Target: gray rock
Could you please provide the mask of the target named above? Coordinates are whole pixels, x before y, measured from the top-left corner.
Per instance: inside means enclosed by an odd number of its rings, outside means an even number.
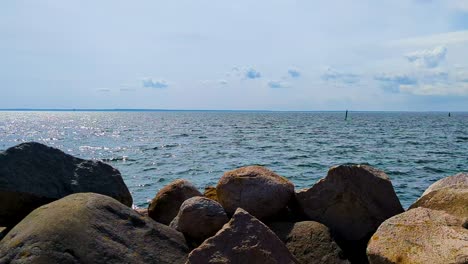
[[[190,253],[187,264],[212,263],[265,263],[278,264],[299,263],[291,254],[283,243],[270,229],[257,219],[244,210],[240,208],[236,210],[231,220],[214,236],[206,240],[197,248]]]
[[[468,185],[465,189],[461,188],[457,188],[449,187],[438,189],[430,192],[424,195],[408,208],[411,209],[422,207],[437,210],[445,211],[445,212],[464,219],[468,219]]]
[[[325,178],[318,181],[312,188],[298,192],[296,196],[300,209],[310,220],[317,221],[329,227],[335,239],[351,261],[356,262],[366,261],[365,248],[368,240],[382,222],[391,217],[404,211],[396,195],[392,185],[388,177],[384,172],[365,165],[342,165],[331,168]]]
[[[464,264],[468,263],[468,230],[462,226],[463,220],[444,212],[425,208],[415,208],[386,220],[378,229],[376,233],[371,237],[367,249],[367,253],[370,264],[404,263],[437,264],[455,263]]]
[[[71,195],[59,200],[40,207],[32,212],[10,231],[0,243],[0,263],[110,263],[184,263],[189,250],[182,234],[164,225],[157,223],[150,219],[139,215],[130,208],[107,196],[91,193],[81,193]]]
[[[222,206],[217,202],[207,198],[198,196],[199,197],[193,197],[185,201],[181,206],[178,214],[173,220],[169,226],[183,233],[188,238],[198,243],[202,242],[207,238],[211,237],[226,224],[229,220]]]
[[[202,196],[202,194],[197,190],[195,186],[188,181],[183,179],[179,179],[172,182],[161,189],[152,200],[148,208],[148,215],[156,221],[164,224],[169,225],[170,223],[178,213],[180,207],[184,201],[190,198],[197,196]]]
[[[33,210],[42,205],[74,193],[87,192],[94,192],[112,197],[128,206],[132,206],[132,198],[118,170],[108,165],[98,161],[85,160],[74,157],[56,149],[37,143],[31,142],[18,145],[0,153],[0,225],[12,227]]]
[[[429,186],[426,190],[422,195],[423,196],[433,191],[444,188],[449,187],[453,189],[457,189],[459,188],[464,189],[468,189],[468,173],[458,173],[458,174],[451,176],[443,178]]]
[[[272,231],[276,233],[279,238],[283,241],[289,250],[300,263],[305,264],[343,264],[350,263],[344,259],[342,251],[332,238],[329,230],[325,225],[312,221],[303,221],[294,223],[288,222],[273,222],[268,225]]]
[[[243,208],[254,216],[260,219],[264,219],[272,216],[276,214],[286,207],[288,203],[294,195],[294,185],[288,180],[280,176],[264,167],[258,166],[249,166],[226,172],[220,179],[216,188],[218,200],[229,215],[233,214],[237,208]]]

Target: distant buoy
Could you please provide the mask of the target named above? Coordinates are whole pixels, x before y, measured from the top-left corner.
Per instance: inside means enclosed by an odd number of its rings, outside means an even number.
[[[348,114],[348,110],[346,110],[345,117],[345,122],[347,120]]]
[[[448,116],[449,117],[451,117],[451,113],[449,111]]]

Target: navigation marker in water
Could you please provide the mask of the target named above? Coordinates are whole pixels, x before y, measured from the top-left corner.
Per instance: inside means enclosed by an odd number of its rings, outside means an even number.
[[[348,114],[348,110],[346,110],[345,117],[345,122],[347,120]]]

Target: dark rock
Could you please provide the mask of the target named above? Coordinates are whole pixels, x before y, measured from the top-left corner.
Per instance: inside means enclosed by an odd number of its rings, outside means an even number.
[[[240,208],[236,210],[231,220],[214,236],[206,240],[197,248],[190,252],[187,264],[212,263],[274,263],[282,264],[293,263],[299,263],[291,254],[283,243],[268,227],[244,210]]]
[[[181,232],[190,240],[199,243],[212,236],[224,226],[229,220],[222,206],[217,202],[207,198],[198,196],[199,197],[193,197],[185,201],[181,206],[178,213],[169,226]]]
[[[85,160],[74,157],[54,148],[32,142],[18,145],[0,153],[0,225],[13,226],[33,210],[42,205],[59,199],[73,193],[88,192],[98,193],[112,197],[128,206],[132,206],[132,198],[118,170],[108,165],[98,161]]]
[[[327,176],[319,181],[311,188],[297,193],[296,198],[303,213],[310,219],[324,224],[329,227],[335,240],[345,252],[347,257],[353,262],[359,263],[366,262],[365,250],[368,240],[382,222],[391,217],[404,211],[395,193],[392,185],[388,177],[384,172],[366,165],[342,165],[330,169]]]
[[[226,172],[221,178],[216,188],[219,201],[229,215],[233,214],[237,208],[243,208],[254,216],[260,219],[264,219],[275,215],[287,206],[289,202],[294,195],[294,186],[290,181],[263,167],[259,166],[249,166]]]
[[[344,259],[342,251],[332,238],[328,228],[322,224],[312,221],[304,221],[295,223],[287,222],[275,222],[269,224],[270,229],[283,241],[289,250],[300,263],[305,264],[343,264],[350,263]]]
[[[0,227],[0,241],[1,241],[8,231],[9,230],[5,227]]]
[[[197,196],[202,196],[202,194],[197,190],[195,186],[188,181],[183,179],[179,179],[172,182],[166,186],[161,189],[153,199],[150,204],[148,209],[148,213],[150,217],[156,221],[164,224],[169,225],[170,223],[178,213],[180,207],[184,201],[190,198]]]
[[[463,220],[444,212],[423,208],[416,208],[388,219],[382,224],[371,238],[367,249],[368,261],[372,264],[405,263],[427,263],[436,264],[457,263],[464,264],[468,263],[468,230],[463,227]]]
[[[81,193],[71,195],[49,204],[40,207],[32,212],[10,231],[0,244],[0,263],[159,263],[184,263],[189,251],[182,234],[166,226],[139,215],[130,208],[107,196],[91,193]]]

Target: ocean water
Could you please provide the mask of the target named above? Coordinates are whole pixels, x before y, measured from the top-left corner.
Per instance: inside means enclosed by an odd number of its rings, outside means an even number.
[[[59,148],[68,153],[82,158],[102,160],[119,169],[133,196],[135,205],[144,208],[160,188],[176,178],[190,179],[202,192],[204,187],[215,184],[225,171],[252,164],[264,165],[292,181],[297,189],[310,187],[319,179],[325,176],[330,166],[347,163],[365,163],[383,170],[390,176],[397,194],[405,208],[412,204],[430,184],[443,177],[468,170],[468,113],[452,113],[451,118],[445,113],[372,112],[351,112],[346,122],[343,113],[333,112],[187,112],[181,111],[149,112],[11,112],[0,112],[0,151],[22,142],[35,141]]]

